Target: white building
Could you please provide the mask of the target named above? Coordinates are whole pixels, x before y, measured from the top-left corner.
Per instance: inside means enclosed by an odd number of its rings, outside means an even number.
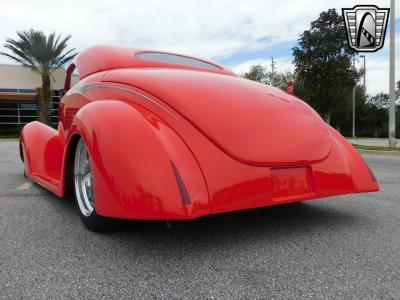
[[[36,119],[36,88],[41,86],[41,76],[28,68],[18,65],[0,64],[0,128],[11,127],[21,124],[25,124]],[[51,105],[53,123],[57,123],[58,119],[59,91],[64,87],[65,73],[64,69],[59,69],[52,74],[51,83],[53,94]],[[77,82],[78,78],[73,75],[72,81]]]

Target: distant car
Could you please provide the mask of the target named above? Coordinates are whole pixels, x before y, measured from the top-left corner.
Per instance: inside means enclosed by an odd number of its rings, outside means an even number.
[[[68,69],[65,85],[66,94],[60,102],[58,131],[37,121],[30,123],[23,128],[20,140],[20,154],[24,163],[26,176],[62,198],[69,191],[73,191],[82,221],[91,231],[103,230],[110,219],[186,220],[212,214],[295,202],[343,194],[377,191],[380,187],[364,160],[337,131],[325,123],[311,107],[296,97],[270,86],[239,78],[231,71],[215,63],[187,56],[163,52],[106,46],[95,46],[80,53]],[[80,82],[70,88],[71,74],[78,71]]]

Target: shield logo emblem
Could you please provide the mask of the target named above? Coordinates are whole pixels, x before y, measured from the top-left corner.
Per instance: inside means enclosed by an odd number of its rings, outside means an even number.
[[[383,48],[389,12],[390,8],[379,8],[374,5],[358,5],[351,8],[343,8],[342,11],[346,29],[348,42],[349,46],[354,50],[360,52],[373,52]]]

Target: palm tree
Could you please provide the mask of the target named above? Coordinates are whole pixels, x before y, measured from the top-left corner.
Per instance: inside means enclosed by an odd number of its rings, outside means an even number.
[[[74,49],[66,51],[67,41],[72,37],[69,35],[62,39],[60,35],[56,36],[55,32],[51,33],[48,37],[41,31],[31,29],[26,31],[17,32],[19,39],[7,39],[4,47],[8,49],[10,53],[0,52],[2,54],[40,74],[42,81],[42,88],[38,89],[37,102],[37,120],[46,124],[51,124],[51,113],[50,109],[51,93],[51,87],[50,78],[53,72],[71,60],[77,54]]]

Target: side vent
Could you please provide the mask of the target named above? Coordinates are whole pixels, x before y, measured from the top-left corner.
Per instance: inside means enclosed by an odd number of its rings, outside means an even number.
[[[187,190],[184,184],[183,180],[178,171],[175,165],[171,159],[171,165],[177,182],[183,204],[187,205],[191,204],[191,200]]]

